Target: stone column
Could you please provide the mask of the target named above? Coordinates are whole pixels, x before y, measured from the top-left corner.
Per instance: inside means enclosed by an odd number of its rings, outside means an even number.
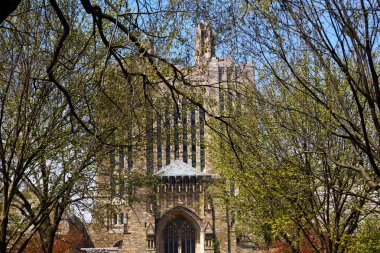
[[[199,251],[200,253],[204,253],[205,245],[205,232],[203,227],[201,227],[200,232],[200,247]]]

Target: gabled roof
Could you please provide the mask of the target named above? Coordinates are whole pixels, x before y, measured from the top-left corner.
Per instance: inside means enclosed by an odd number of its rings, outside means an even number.
[[[176,177],[177,176],[201,176],[199,177],[206,176],[210,176],[212,175],[205,172],[200,171],[192,167],[186,163],[182,161],[178,160],[173,160],[175,161],[171,161],[171,163],[155,173],[155,175],[160,176],[168,177],[172,176]]]
[[[213,230],[212,227],[209,222],[208,222],[205,228],[205,234],[213,234]]]
[[[155,235],[155,231],[152,224],[150,222],[146,231],[146,233],[149,237],[150,234],[150,236],[154,236]]]

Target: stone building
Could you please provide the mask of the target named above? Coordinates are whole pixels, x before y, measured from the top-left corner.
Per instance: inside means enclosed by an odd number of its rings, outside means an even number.
[[[100,228],[91,228],[90,233],[95,248],[83,249],[89,252],[110,252],[114,251],[136,253],[148,252],[165,253],[252,252],[251,248],[238,244],[233,227],[233,218],[230,213],[219,205],[219,195],[211,190],[214,181],[218,179],[216,172],[207,156],[205,144],[208,137],[205,126],[205,114],[203,110],[196,108],[184,99],[178,105],[176,110],[181,110],[180,117],[178,111],[170,113],[169,106],[165,111],[164,116],[153,122],[155,133],[154,137],[146,134],[151,143],[146,145],[147,156],[145,161],[147,170],[158,182],[153,188],[145,187],[138,189],[128,189],[117,197],[110,198],[111,205],[115,207],[106,222],[107,226]],[[244,79],[244,83],[253,82],[253,66],[237,65],[229,58],[222,59],[215,57],[213,33],[209,24],[200,24],[196,30],[194,62],[196,71],[193,77],[195,81],[208,87],[215,86],[214,90],[208,90],[204,93],[205,99],[211,98],[218,101],[219,106],[215,110],[223,110],[224,101],[229,99],[226,91],[238,89],[237,79]],[[111,165],[118,159],[120,167],[133,167],[130,155],[120,154],[119,159],[111,158]],[[125,196],[135,191],[137,196],[141,196],[141,201],[134,202],[132,206],[128,204]],[[173,130],[164,132],[169,128]]]

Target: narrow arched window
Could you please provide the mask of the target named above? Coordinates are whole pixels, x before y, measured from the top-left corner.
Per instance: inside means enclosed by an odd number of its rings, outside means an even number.
[[[117,214],[115,213],[114,212],[113,219],[113,224],[116,225],[118,220]]]
[[[119,224],[124,224],[124,213],[120,213],[119,216]]]

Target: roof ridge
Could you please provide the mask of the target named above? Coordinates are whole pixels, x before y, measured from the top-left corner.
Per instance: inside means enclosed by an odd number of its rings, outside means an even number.
[[[155,175],[164,176],[206,176],[211,174],[198,170],[190,165],[189,164],[177,159],[178,160],[172,160],[169,165],[167,165],[160,170],[155,173]]]

